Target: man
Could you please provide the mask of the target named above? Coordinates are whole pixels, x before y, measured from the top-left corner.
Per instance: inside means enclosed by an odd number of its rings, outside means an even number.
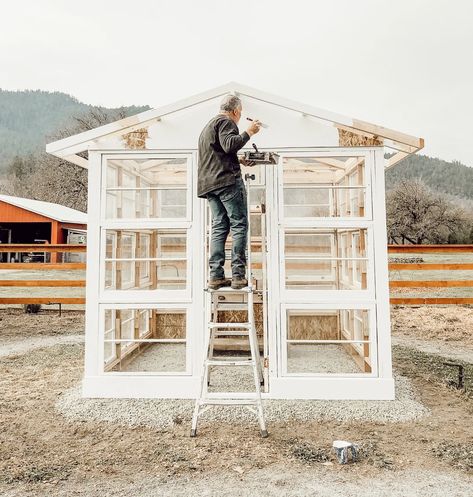
[[[246,257],[245,252],[248,233],[247,203],[245,187],[241,174],[240,163],[237,153],[260,128],[260,121],[252,121],[247,130],[240,134],[237,125],[241,117],[242,107],[241,101],[236,95],[226,95],[220,104],[220,113],[209,121],[199,136],[199,155],[197,196],[208,200],[212,215],[212,225],[209,263],[210,271],[208,287],[214,289],[230,285],[235,289],[241,289],[248,285],[246,277]],[[232,257],[231,261],[232,279],[225,279],[224,271],[225,255],[225,242],[230,231],[232,235]]]

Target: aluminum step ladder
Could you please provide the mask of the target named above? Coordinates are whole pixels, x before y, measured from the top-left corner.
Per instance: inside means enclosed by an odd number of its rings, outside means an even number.
[[[210,311],[210,319],[207,326],[205,346],[205,354],[202,371],[200,393],[196,401],[193,416],[190,436],[194,438],[197,434],[198,418],[211,407],[217,405],[225,405],[244,406],[257,416],[262,438],[268,437],[264,415],[261,396],[261,387],[264,383],[262,366],[256,332],[254,312],[254,292],[251,262],[250,202],[250,195],[249,180],[255,180],[255,175],[245,174],[247,199],[248,217],[247,272],[248,286],[237,290],[230,287],[222,287],[216,290],[205,289],[207,306]],[[255,387],[254,392],[209,392],[208,388],[210,384],[211,370],[217,367],[251,367]],[[215,339],[223,336],[248,337],[250,352],[250,357],[234,359],[216,358],[214,354]],[[243,302],[231,303],[232,309],[247,311],[247,321],[238,323],[226,322],[218,322],[218,314],[222,306],[229,306],[227,302],[221,303],[220,298],[230,294],[235,294],[243,296]]]

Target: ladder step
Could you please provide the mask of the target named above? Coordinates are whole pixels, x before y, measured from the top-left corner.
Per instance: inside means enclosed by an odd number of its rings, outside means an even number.
[[[223,303],[219,302],[216,306],[218,311],[226,311],[239,310],[248,311],[248,303]]]
[[[237,327],[238,328],[245,328],[249,329],[251,325],[247,322],[243,323],[221,323],[209,322],[208,324],[209,328],[229,329]]]
[[[216,330],[212,333],[214,333],[213,337],[217,338],[221,336],[248,336],[249,330],[247,329],[244,329],[240,330],[234,330],[222,331]]]
[[[253,360],[222,360],[210,359],[205,361],[206,365],[209,366],[252,366],[255,364]]]
[[[253,288],[248,286],[241,289],[234,289],[230,287],[222,287],[218,289],[211,289],[207,288],[204,290],[210,293],[251,293],[253,290]]]
[[[256,405],[258,401],[255,397],[255,399],[244,398],[238,399],[212,399],[206,398],[208,399],[200,399],[199,402],[200,405]]]

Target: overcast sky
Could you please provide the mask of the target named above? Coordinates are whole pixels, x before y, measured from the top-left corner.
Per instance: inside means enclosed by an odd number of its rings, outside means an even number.
[[[35,89],[66,92],[87,103],[112,107],[135,104],[163,105],[233,80],[262,90],[426,138],[424,154],[449,160],[456,159],[473,167],[473,96],[473,2],[469,0],[309,0],[305,1],[227,0],[81,0],[76,2],[55,0],[0,0],[2,19],[0,34],[0,87],[8,90]]]

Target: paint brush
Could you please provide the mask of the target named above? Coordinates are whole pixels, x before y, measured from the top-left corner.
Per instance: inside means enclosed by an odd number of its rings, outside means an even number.
[[[268,128],[270,127],[266,124],[260,122],[261,127],[264,128]],[[249,121],[253,121],[252,122],[255,120],[248,117],[245,118]]]

